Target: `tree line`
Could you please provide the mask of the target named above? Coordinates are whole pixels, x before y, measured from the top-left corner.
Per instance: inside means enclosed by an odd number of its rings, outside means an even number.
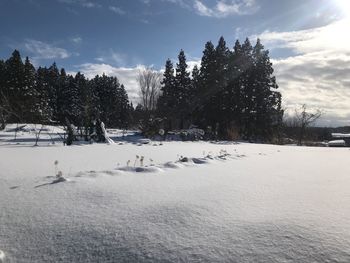
[[[161,90],[161,94],[158,99],[156,114],[166,119],[168,129],[183,129],[194,123],[199,128],[211,130],[221,139],[237,137],[254,140],[268,140],[278,133],[282,123],[283,113],[281,106],[281,94],[277,91],[278,86],[273,75],[274,71],[269,56],[269,51],[265,50],[259,39],[253,47],[248,37],[242,44],[237,40],[232,50],[227,47],[225,40],[221,36],[216,47],[211,42],[207,42],[204,49],[200,67],[195,66],[190,74],[188,70],[185,53],[181,50],[178,57],[178,61],[175,69],[171,59],[166,61]]]
[[[278,91],[268,50],[265,50],[259,39],[253,47],[248,37],[242,44],[237,40],[231,50],[227,45],[222,36],[215,47],[212,42],[206,42],[200,66],[195,66],[191,72],[187,64],[185,52],[181,50],[175,67],[170,58],[166,61],[163,77],[158,72],[148,69],[140,72],[138,79],[140,87],[140,103],[134,110],[124,86],[114,77],[103,75],[89,79],[79,72],[74,76],[66,73],[64,69],[59,69],[55,63],[48,67],[35,68],[27,57],[24,62],[16,49],[10,58],[5,61],[0,60],[0,120],[3,127],[6,122],[22,122],[64,124],[67,120],[77,126],[88,127],[92,120],[100,119],[108,127],[127,128],[139,121],[148,121],[151,116],[162,120],[162,128],[166,131],[184,129],[195,126],[213,134],[218,138],[225,139],[243,138],[253,140],[269,140],[278,133],[282,123],[281,95]]]
[[[15,50],[10,58],[5,61],[0,60],[0,121],[3,128],[7,122],[22,122],[52,124],[57,124],[64,125],[68,122],[80,127],[88,127],[93,120],[100,119],[104,121],[107,126],[123,128],[128,126],[132,106],[129,102],[128,96],[124,86],[120,84],[117,78],[104,75],[100,76],[98,75],[91,79],[87,79],[84,75],[79,72],[74,76],[66,73],[64,68],[59,69],[54,62],[50,67],[40,67],[36,70],[27,56],[23,64],[19,51]]]

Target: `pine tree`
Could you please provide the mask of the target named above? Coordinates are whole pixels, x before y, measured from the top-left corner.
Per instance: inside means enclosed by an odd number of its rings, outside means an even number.
[[[131,113],[133,109],[133,106],[129,104],[129,101],[127,93],[123,84],[122,84],[118,90],[118,109],[117,107],[118,115],[119,119],[117,124],[119,128],[123,128],[124,129],[128,128],[131,117]]]
[[[157,105],[158,113],[162,118],[167,117],[167,129],[171,130],[174,126],[174,120],[176,112],[177,102],[176,92],[175,75],[174,77],[175,72],[173,66],[173,64],[169,58],[165,65],[165,70],[163,76],[161,91],[161,95],[158,99]],[[138,104],[135,110],[138,114],[140,108]]]
[[[24,83],[24,65],[21,58],[19,51],[15,50],[10,58],[6,62],[6,87],[4,92],[11,106],[12,116],[11,120],[16,122],[23,121],[23,105],[25,98],[23,95]]]
[[[227,113],[226,115],[230,116],[230,128],[235,130],[235,132],[239,132],[242,125],[242,114],[244,106],[244,93],[242,88],[243,84],[243,78],[242,76],[244,69],[243,67],[244,63],[242,51],[242,47],[238,39],[234,44],[233,52],[229,55],[228,70],[228,84],[226,88],[226,93]]]
[[[196,92],[196,103],[197,101],[196,110],[196,114],[197,118],[196,122],[202,127],[206,129],[209,126],[214,127],[216,122],[215,116],[211,113],[212,103],[212,99],[216,92],[216,54],[214,46],[211,42],[207,42],[204,49],[201,64],[199,87]]]
[[[195,96],[198,94],[198,90],[200,89],[200,71],[197,65],[195,65],[192,71],[192,87],[194,96]],[[195,101],[197,99],[194,97]]]
[[[278,123],[281,117],[281,109],[280,94],[275,90],[278,88],[275,77],[273,75],[274,71],[269,56],[269,52],[265,50],[259,39],[258,39],[253,51],[254,69],[253,67],[254,80],[253,87],[255,106],[254,112],[255,114],[255,137],[259,139],[269,138],[273,133],[273,129],[277,122]]]
[[[63,125],[64,123],[65,119],[62,119],[60,107],[61,107],[61,102],[63,99],[61,93],[61,89],[60,89],[63,84],[62,83],[65,78],[65,76],[64,75],[60,75],[59,69],[57,67],[56,63],[54,63],[45,71],[44,72],[46,73],[45,80],[46,85],[45,86],[47,94],[48,102],[48,106],[49,106],[52,113],[50,121],[59,122],[61,121]]]
[[[4,61],[2,60],[0,60],[0,129],[5,129],[6,123],[9,116],[9,114],[7,110],[8,105],[7,104],[6,89],[6,82],[5,78],[6,74],[6,66]]]
[[[98,102],[98,98],[92,87],[91,82],[86,79],[84,75],[79,72],[74,77],[75,84],[77,86],[79,102],[78,100],[79,114],[79,119],[75,125],[85,128],[84,132],[85,138],[87,141],[87,136],[89,132],[89,127],[92,121],[93,116],[97,114],[95,110],[97,107]]]
[[[251,139],[253,135],[255,127],[255,109],[254,104],[255,106],[254,88],[253,83],[254,85],[253,77],[254,79],[253,72],[253,60],[252,56],[253,48],[249,39],[247,38],[243,44],[241,49],[242,51],[242,59],[241,70],[240,91],[242,98],[242,107],[240,115],[241,115],[241,133],[245,139]]]
[[[128,119],[128,112],[130,108],[127,94],[124,86],[121,86],[117,78],[115,77],[109,77],[103,74],[101,77],[97,76],[92,80],[90,81],[94,92],[98,99],[98,109],[96,109],[96,118],[98,118],[106,124],[106,126],[123,128],[127,125]]]
[[[51,122],[53,115],[53,111],[49,104],[50,100],[49,96],[48,79],[48,69],[46,68],[39,67],[37,71],[36,87],[37,97],[37,106],[36,106],[38,113],[38,121],[42,123],[47,123]]]
[[[63,68],[61,71],[62,82],[63,81],[61,88],[61,94],[63,101],[60,102],[62,103],[60,107],[61,115],[62,120],[65,120],[67,118],[72,123],[76,125],[79,125],[80,108],[80,103],[79,92],[77,84],[73,76],[69,75],[65,77],[65,72]]]
[[[36,81],[37,77],[36,74],[36,70],[32,64],[31,63],[28,57],[26,57],[24,65],[24,83],[23,92],[24,102],[23,107],[24,121],[29,122],[34,122],[38,121],[39,113],[38,97],[38,93],[36,89]]]
[[[56,99],[55,104],[55,108],[54,115],[55,113],[55,118],[60,124],[65,125],[66,125],[67,117],[70,123],[72,122],[69,117],[68,115],[70,106],[70,90],[69,84],[68,77],[64,69],[62,68],[59,73],[59,74],[55,84],[54,82],[54,91]],[[53,66],[56,67],[56,65]]]
[[[231,118],[229,110],[230,106],[229,92],[227,91],[228,81],[229,79],[228,68],[230,53],[229,49],[226,47],[226,43],[223,37],[221,37],[215,50],[215,64],[216,64],[214,77],[215,81],[215,91],[211,98],[210,112],[213,120],[216,119],[216,123],[218,135],[225,138],[229,123]]]
[[[181,50],[178,56],[178,61],[176,69],[175,83],[176,87],[176,91],[175,95],[177,96],[177,113],[178,111],[177,117],[179,121],[179,129],[184,129],[186,120],[190,122],[192,112],[189,112],[191,100],[193,95],[192,90],[191,83],[190,74],[187,70],[186,56],[183,50]]]

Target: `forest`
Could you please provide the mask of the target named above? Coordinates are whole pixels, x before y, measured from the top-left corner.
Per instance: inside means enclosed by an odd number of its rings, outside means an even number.
[[[150,120],[157,120],[160,127],[166,132],[196,127],[214,134],[216,138],[225,139],[241,138],[257,141],[269,141],[279,134],[282,125],[283,111],[281,106],[282,98],[279,92],[268,50],[266,51],[259,38],[253,46],[248,38],[242,44],[238,39],[230,49],[222,36],[215,47],[211,41],[206,43],[200,65],[195,67],[190,72],[186,59],[185,52],[180,50],[176,66],[169,58],[166,62],[163,75],[159,79],[159,92],[145,102],[140,95],[140,102],[136,107],[130,102],[126,89],[116,76],[98,75],[89,80],[80,71],[74,75],[67,74],[64,68],[60,68],[54,63],[49,67],[34,67],[28,57],[23,60],[19,51],[15,50],[7,60],[0,60],[0,118],[2,129],[8,123],[35,123],[61,125],[71,123],[86,130],[94,120],[99,119],[109,128],[129,128],[146,127]]]

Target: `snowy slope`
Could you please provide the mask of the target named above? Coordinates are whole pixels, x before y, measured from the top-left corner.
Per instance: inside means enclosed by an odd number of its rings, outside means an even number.
[[[350,151],[344,148],[314,148],[245,144],[194,142],[173,142],[142,144],[126,142],[109,145],[99,144],[65,147],[60,143],[53,144],[43,141],[39,147],[33,147],[26,139],[18,144],[9,140],[9,133],[0,132],[0,248],[5,254],[4,262],[245,262],[350,262],[350,167],[348,163]],[[58,168],[69,181],[53,184],[56,159]],[[141,162],[136,156],[144,156],[144,168],[134,170],[134,162],[138,168]],[[188,157],[188,162],[177,162],[180,156]],[[28,132],[23,132],[22,137],[29,138]]]

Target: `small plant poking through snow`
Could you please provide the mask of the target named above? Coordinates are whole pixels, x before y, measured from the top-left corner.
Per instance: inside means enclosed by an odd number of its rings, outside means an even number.
[[[130,162],[132,161],[128,160],[127,163],[127,167],[131,166],[130,165]]]
[[[59,174],[58,173],[58,166],[57,168],[58,164],[58,160],[55,160],[54,164],[55,166],[55,175]]]
[[[144,156],[141,156],[140,161],[140,166],[143,167]]]
[[[136,158],[134,162],[134,167],[136,167],[137,159],[138,161],[139,157],[140,156],[136,155]]]
[[[55,160],[54,164],[55,166],[55,174],[56,178],[62,178],[63,176],[63,175],[62,171],[59,171],[58,168],[58,162],[59,164],[58,160]]]
[[[222,156],[223,157],[229,155],[227,151],[223,149],[221,149],[219,153],[219,157]]]
[[[150,162],[150,166],[153,166],[154,165],[153,161],[154,163],[153,159],[150,158],[149,160]]]
[[[57,175],[56,173],[56,178],[59,178],[57,179],[62,178],[63,178],[63,174],[62,171],[58,171]]]
[[[213,159],[212,153],[210,150],[207,155],[206,154],[205,158],[212,159]]]
[[[187,157],[185,157],[181,155],[179,159],[180,162],[189,162],[189,158]]]
[[[56,179],[52,182],[55,183],[66,181],[66,180],[63,176],[63,172],[59,170],[58,169],[58,163],[59,163],[56,159],[54,163],[55,167],[55,173]]]

